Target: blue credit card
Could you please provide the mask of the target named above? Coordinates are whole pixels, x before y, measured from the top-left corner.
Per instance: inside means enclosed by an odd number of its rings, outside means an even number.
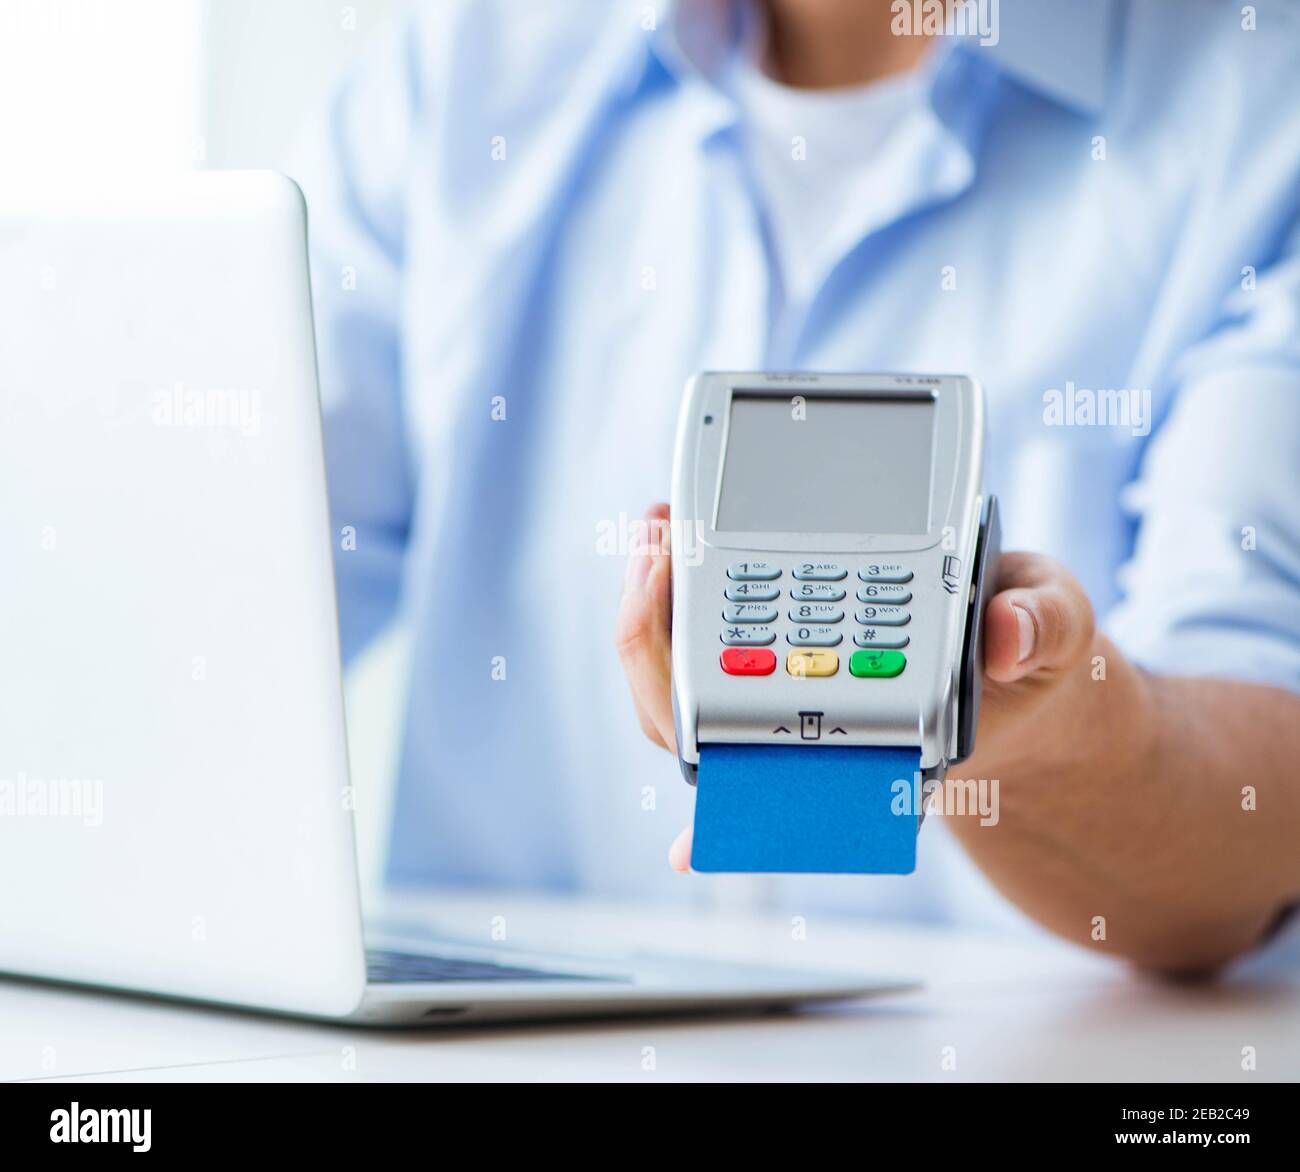
[[[920,752],[916,748],[714,745],[700,746],[691,868],[703,872],[908,874],[915,870],[920,788]]]

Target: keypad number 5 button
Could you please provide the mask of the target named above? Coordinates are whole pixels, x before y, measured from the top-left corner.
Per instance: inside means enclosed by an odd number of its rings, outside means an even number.
[[[791,589],[791,598],[801,601],[829,603],[843,600],[846,595],[844,588],[833,584],[823,584],[805,583]]]

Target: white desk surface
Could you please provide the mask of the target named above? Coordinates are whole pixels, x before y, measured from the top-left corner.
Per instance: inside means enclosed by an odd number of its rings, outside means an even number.
[[[494,916],[505,916],[512,947],[536,938],[568,940],[582,948],[622,945],[788,965],[917,976],[926,986],[915,992],[775,1017],[659,1019],[390,1032],[350,1029],[0,979],[0,1079],[385,1081],[390,1080],[1022,1080],[1300,1080],[1300,974],[1236,976],[1216,985],[1185,988],[1144,979],[1105,959],[1043,938],[1005,938],[945,930],[809,918],[804,940],[793,939],[789,917],[647,911],[580,902],[565,907],[496,896],[429,906],[440,925],[484,940]],[[1255,1047],[1256,1071],[1242,1070],[1243,1047]]]

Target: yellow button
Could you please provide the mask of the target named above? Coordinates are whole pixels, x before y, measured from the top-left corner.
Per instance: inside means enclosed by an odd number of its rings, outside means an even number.
[[[835,675],[839,665],[838,653],[827,651],[817,650],[815,651],[796,651],[788,654],[786,666],[788,673],[793,676],[810,677],[827,677]]]

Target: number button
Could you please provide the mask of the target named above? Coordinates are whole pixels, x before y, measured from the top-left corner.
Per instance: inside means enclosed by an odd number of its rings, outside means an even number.
[[[772,601],[778,599],[780,595],[780,587],[763,582],[743,582],[727,586],[725,590],[725,598],[731,602],[759,602]]]
[[[912,600],[912,593],[902,586],[869,584],[859,588],[856,593],[857,599],[864,603],[897,606],[905,605]]]
[[[770,626],[743,626],[736,624],[725,627],[721,634],[721,641],[728,646],[765,646],[775,641],[776,635]]]
[[[796,646],[814,646],[829,647],[838,645],[842,640],[842,633],[834,627],[822,625],[823,626],[802,626],[798,627],[787,635],[787,639],[790,644]]]
[[[846,596],[845,589],[831,584],[804,584],[793,588],[790,592],[792,598],[802,602],[817,602],[826,603],[842,601]]]
[[[856,621],[861,624],[883,626],[902,626],[909,623],[911,616],[909,611],[897,606],[881,606],[869,605],[858,610],[855,614]]]
[[[763,649],[728,648],[721,653],[720,662],[723,671],[730,675],[753,676],[771,675],[776,669],[776,657],[772,651]]]
[[[847,576],[847,571],[838,564],[826,562],[806,562],[798,564],[793,572],[793,578],[802,581],[841,581]]]
[[[833,605],[819,604],[805,604],[793,608],[788,612],[790,620],[798,624],[819,623],[837,623],[842,621],[844,617],[843,610]]]
[[[768,581],[778,579],[781,575],[781,569],[771,562],[762,561],[732,563],[729,567],[727,572],[730,579],[737,581]]]
[[[860,647],[891,648],[904,648],[910,641],[909,636],[894,629],[885,628],[867,627],[866,629],[856,632],[854,636],[854,642]]]
[[[859,570],[858,577],[864,582],[889,583],[901,584],[911,581],[913,577],[913,572],[900,564],[872,563]]]
[[[778,616],[777,608],[769,605],[748,603],[730,605],[724,608],[723,615],[723,621],[729,624],[744,623],[769,623],[775,621]]]

